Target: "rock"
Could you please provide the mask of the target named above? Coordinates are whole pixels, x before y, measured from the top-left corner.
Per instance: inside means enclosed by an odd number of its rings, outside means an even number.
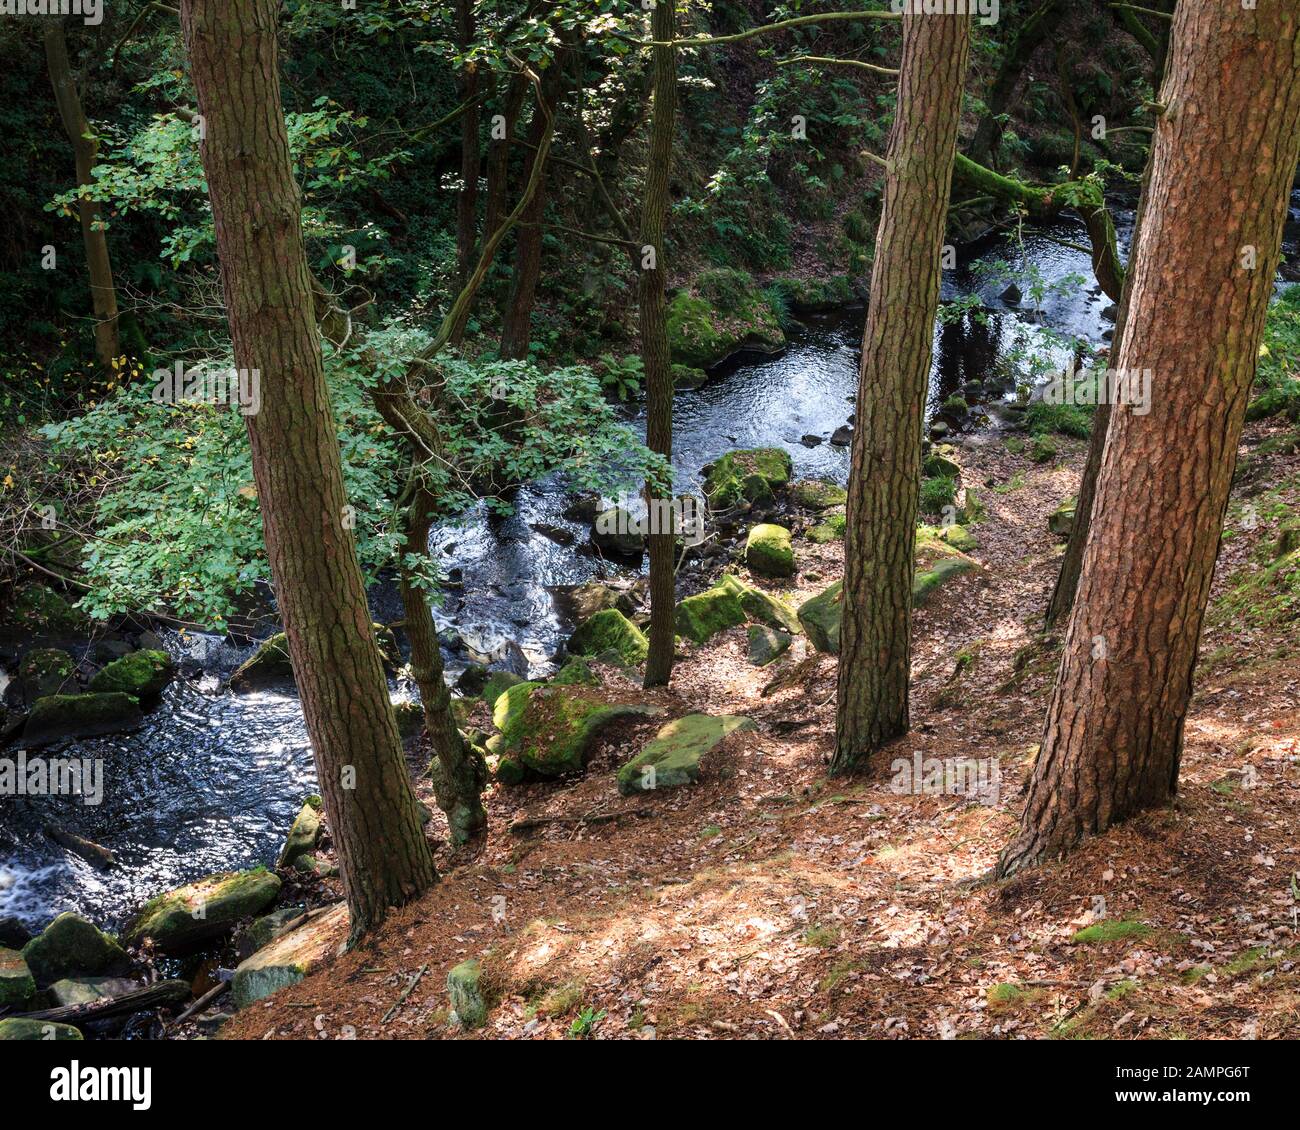
[[[281,880],[263,867],[239,872],[219,873],[161,894],[148,902],[136,917],[123,938],[130,944],[139,944],[149,939],[163,953],[184,953],[204,942],[227,933],[242,919],[258,914],[274,901],[280,890]]]
[[[582,685],[595,686],[600,684],[600,678],[592,668],[588,659],[577,655],[564,664],[551,680],[552,684],[565,685]]]
[[[800,480],[791,484],[789,491],[790,499],[796,505],[807,510],[820,511],[847,503],[847,491],[833,482],[822,480]]]
[[[708,368],[721,362],[742,349],[771,353],[779,352],[785,345],[785,336],[770,304],[745,272],[720,270],[702,272],[696,281],[697,294],[684,290],[672,297],[667,310],[667,332],[671,359],[675,363],[695,368]]]
[[[936,535],[957,550],[966,553],[978,547],[978,539],[965,527],[959,524],[952,524],[936,530]]]
[[[298,857],[294,862],[293,869],[297,873],[323,879],[336,876],[339,872],[337,865],[321,859],[313,854],[306,854]],[[431,817],[431,813],[422,804],[420,807],[422,815],[421,823],[426,824]]]
[[[799,606],[797,614],[800,624],[817,650],[826,653],[839,654],[842,604],[842,581],[836,581],[821,593],[809,599]]]
[[[322,798],[316,794],[306,798],[292,825],[276,864],[277,869],[289,867],[301,856],[314,850],[319,840],[322,828],[323,806]]]
[[[697,643],[703,643],[719,632],[746,622],[746,612],[741,604],[737,587],[727,585],[725,576],[717,585],[701,593],[685,598],[676,605],[675,624],[677,633]]]
[[[490,706],[494,705],[501,694],[511,687],[524,682],[520,677],[509,672],[500,671],[492,673],[484,686],[482,694],[483,701]]]
[[[236,935],[235,941],[236,951],[241,959],[246,958],[283,934],[293,924],[300,920],[307,909],[304,903],[299,905],[282,907],[254,920],[250,926]]]
[[[451,1011],[456,1022],[466,1029],[480,1026],[486,1019],[488,1008],[481,984],[482,976],[481,963],[476,959],[469,959],[459,964],[449,971],[446,981]]]
[[[613,507],[600,511],[595,517],[590,537],[591,543],[603,553],[619,557],[640,559],[644,551],[645,538],[641,522],[623,507]]]
[[[19,1017],[0,1020],[0,1041],[21,1040],[44,1040],[67,1041],[82,1040],[83,1036],[79,1030],[71,1025]]]
[[[125,732],[135,729],[142,723],[142,716],[138,701],[123,693],[53,695],[39,699],[33,707],[23,731],[22,743],[29,747],[47,745],[62,740]]]
[[[950,430],[949,425],[945,422],[941,420],[935,420],[930,424],[929,432],[931,439],[936,441],[941,440],[949,434]]]
[[[619,719],[660,713],[657,707],[610,702],[591,688],[549,685],[527,682],[510,688],[496,701],[493,721],[500,732],[488,741],[488,751],[499,755],[497,778],[506,784],[516,784],[527,776],[553,778],[582,773],[594,744],[608,725]]]
[[[674,390],[694,390],[703,386],[708,380],[708,375],[704,369],[680,364],[673,364],[671,368]]]
[[[846,530],[846,518],[845,507],[841,506],[832,509],[823,515],[823,521],[809,528],[805,535],[807,539],[817,544],[824,544],[844,538]]]
[[[775,577],[788,577],[794,574],[794,561],[790,531],[784,527],[775,524],[763,523],[753,527],[750,531],[746,542],[745,561],[750,570],[761,575]]]
[[[852,281],[849,275],[837,275],[826,279],[816,278],[777,277],[768,286],[782,295],[791,311],[797,314],[822,313],[850,303],[853,298]]]
[[[567,546],[573,545],[577,539],[575,534],[570,529],[543,522],[535,522],[529,527],[542,536],[560,545]]]
[[[32,973],[21,953],[9,948],[0,948],[0,1009],[16,1011],[21,1011],[35,993],[36,987]]]
[[[695,782],[699,776],[701,759],[727,735],[738,730],[753,730],[757,728],[750,719],[739,716],[715,716],[692,714],[666,724],[638,755],[619,769],[617,780],[620,793],[626,796]]]
[[[56,1006],[71,1006],[89,1004],[102,999],[119,996],[143,987],[138,983],[125,978],[113,977],[81,977],[60,979],[51,985],[48,991]]]
[[[725,510],[743,503],[766,504],[774,500],[774,491],[789,484],[792,471],[791,458],[787,452],[778,448],[740,449],[726,453],[708,468],[704,480],[704,493],[709,506],[715,510]]]
[[[1062,502],[1049,516],[1047,524],[1050,532],[1059,537],[1068,538],[1072,529],[1077,503],[1077,498],[1069,498]]]
[[[417,737],[423,731],[425,719],[424,710],[421,703],[413,700],[399,700],[392,703],[399,734],[403,742],[407,742]]]
[[[488,669],[483,664],[471,663],[460,673],[456,681],[455,686],[462,694],[470,696],[481,696],[489,676]]]
[[[231,690],[244,691],[281,683],[294,678],[285,633],[279,632],[267,638],[257,649],[230,677],[228,685]],[[386,667],[393,669],[399,664],[400,655],[393,632],[382,624],[372,623],[372,631]]]
[[[18,676],[22,686],[25,702],[32,703],[43,697],[77,693],[76,665],[69,652],[55,648],[35,648],[25,653],[18,667]]]
[[[979,569],[979,565],[930,528],[923,528],[918,534],[916,546],[916,567],[912,588],[912,600],[914,607],[921,607],[928,601],[937,589],[956,576]]]
[[[1101,309],[1100,316],[1107,321],[1114,322],[1117,320],[1118,308],[1116,304],[1110,304]]]
[[[821,436],[810,434],[805,434],[800,437],[800,442],[806,447],[811,448],[819,446],[825,441]]]
[[[14,916],[0,917],[0,947],[20,950],[32,937],[30,931]]]
[[[131,653],[107,665],[94,675],[88,686],[89,691],[100,693],[124,692],[144,702],[156,700],[162,690],[173,678],[174,666],[172,659],[165,651],[141,650]]]
[[[969,404],[962,396],[954,394],[946,398],[942,404],[942,410],[958,420],[964,419],[969,414],[970,408]]]
[[[845,424],[836,428],[832,434],[830,441],[831,445],[841,447],[849,447],[852,443],[853,429],[851,425]]]
[[[923,476],[928,478],[939,477],[949,478],[960,480],[961,468],[959,464],[944,453],[936,451],[925,458],[923,465]],[[951,450],[951,445],[945,445],[945,450]]]
[[[1019,288],[1013,283],[1006,287],[999,297],[1009,305],[1018,305],[1022,299],[1022,294]]]
[[[751,625],[748,629],[748,642],[747,657],[749,662],[756,666],[763,666],[769,663],[788,650],[792,642],[792,636],[788,633],[770,628],[764,625]]]
[[[24,946],[21,955],[39,986],[46,986],[66,976],[104,973],[125,967],[128,960],[126,953],[113,937],[99,930],[85,919],[71,912],[65,912],[54,919],[44,931]]]
[[[19,587],[14,595],[10,622],[32,635],[57,635],[78,633],[90,627],[89,618],[71,605],[66,599],[52,589],[38,583],[28,583]]]
[[[734,591],[738,597],[742,610],[748,619],[792,634],[798,634],[801,630],[795,610],[783,599],[746,584],[731,574],[725,574],[718,583]]]
[[[237,966],[231,984],[231,996],[236,1008],[243,1008],[285,987],[300,982],[313,967],[336,950],[346,937],[348,922],[347,904],[341,903],[325,913],[282,935],[254,953]]]
[[[610,649],[617,651],[623,663],[633,667],[644,662],[648,654],[648,639],[644,633],[616,609],[607,609],[592,616],[579,625],[568,641],[568,649],[571,654],[582,656],[596,656]]]

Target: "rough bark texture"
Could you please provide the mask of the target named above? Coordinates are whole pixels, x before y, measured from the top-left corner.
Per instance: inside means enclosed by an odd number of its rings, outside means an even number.
[[[654,270],[642,269],[639,281],[640,334],[647,393],[647,445],[650,450],[672,460],[673,382],[666,323],[664,229],[669,200],[669,178],[676,109],[676,76],[675,48],[668,46],[652,47],[654,80],[653,107],[641,231],[641,246],[655,248]],[[671,674],[675,639],[674,529],[660,521],[649,530],[649,590],[651,615],[644,685],[648,687],[667,685]],[[675,32],[673,0],[659,0],[652,17],[653,40],[660,42],[673,40]],[[647,482],[646,500],[672,496]]]
[[[407,773],[350,530],[343,523],[347,501],[313,309],[312,288],[300,231],[300,200],[289,153],[278,81],[275,0],[182,0],[181,23],[206,136],[200,148],[210,193],[223,287],[237,366],[261,373],[262,408],[247,420],[267,552],[349,908],[353,940],[380,922],[390,907],[408,902],[436,878]]]
[[[480,156],[479,144],[480,112],[477,103],[465,111],[461,120],[461,189],[458,199],[457,224],[457,258],[459,284],[464,285],[474,265]],[[457,45],[464,51],[472,44],[475,33],[475,24],[473,0],[456,0]],[[476,64],[470,64],[463,68],[459,82],[459,98],[462,103],[470,102],[479,95],[479,78]]]
[[[105,372],[111,372],[114,361],[121,357],[116,294],[106,234],[102,227],[101,204],[81,196],[78,206],[95,322],[96,357]],[[98,140],[84,114],[69,60],[63,20],[51,18],[45,22],[44,39],[46,59],[58,112],[73,149],[78,187],[91,184],[98,147]]]
[[[1154,146],[1147,213],[1132,269],[1132,290],[1118,368],[1152,370],[1151,411],[1144,416],[1121,404],[1113,407],[1080,582],[1019,835],[1004,851],[998,868],[1003,875],[1057,855],[1141,809],[1166,804],[1174,797],[1199,637],[1272,283],[1300,137],[1300,11],[1294,3],[1244,9],[1233,0],[1177,6]],[[1254,270],[1242,267],[1247,246],[1258,255]]]
[[[883,206],[877,238],[857,402],[848,496],[836,744],[832,773],[846,772],[860,765],[875,748],[907,731],[913,562],[921,460],[921,437],[939,289],[940,254],[946,223],[962,90],[970,39],[969,17],[906,14],[904,20],[896,121],[890,139]]]

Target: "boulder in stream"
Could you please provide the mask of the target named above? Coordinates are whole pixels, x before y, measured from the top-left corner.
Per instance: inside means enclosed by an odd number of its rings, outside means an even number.
[[[18,675],[26,702],[33,703],[42,697],[77,693],[76,663],[67,651],[56,648],[33,648],[24,655],[18,667]]]
[[[723,510],[747,503],[753,505],[766,505],[774,500],[776,490],[787,486],[791,480],[792,466],[790,455],[782,448],[738,449],[723,455],[705,470],[704,491],[709,506],[715,510]]]
[[[231,690],[238,691],[252,690],[285,682],[294,678],[285,633],[279,632],[269,637],[259,645],[255,652],[231,675],[228,685]],[[400,654],[392,630],[381,624],[373,623],[372,630],[386,667],[391,670],[400,663]]]
[[[261,867],[245,871],[215,874],[164,893],[154,898],[141,910],[124,936],[129,945],[151,941],[155,948],[165,953],[184,953],[231,930],[240,920],[259,913],[274,901],[280,891],[281,881],[275,874]]]
[[[6,948],[0,948],[0,1009],[19,1011],[23,1009],[36,991],[35,980],[27,963],[19,952]]]
[[[306,798],[292,825],[276,864],[276,868],[284,868],[292,866],[298,858],[314,850],[319,840],[321,834],[323,802],[321,796],[313,795]]]
[[[57,1041],[78,1041],[84,1039],[81,1033],[75,1026],[44,1020],[31,1019],[23,1017],[13,1017],[0,1021],[0,1041],[52,1040]]]
[[[125,732],[138,728],[142,721],[142,715],[138,701],[133,697],[122,693],[53,694],[36,701],[23,728],[22,743],[29,747],[48,745],[63,740]]]
[[[131,695],[144,703],[154,701],[173,677],[174,667],[171,657],[164,651],[142,649],[128,654],[108,664],[92,677],[87,688],[93,692],[119,692]]]
[[[105,973],[124,968],[128,962],[127,955],[115,938],[101,931],[88,921],[75,913],[65,912],[54,919],[43,931],[24,946],[21,955],[39,986],[47,986],[64,977]]]

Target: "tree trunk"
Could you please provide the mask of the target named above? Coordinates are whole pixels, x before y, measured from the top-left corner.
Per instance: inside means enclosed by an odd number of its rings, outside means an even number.
[[[507,87],[505,98],[499,112],[504,121],[504,137],[491,136],[488,145],[484,231],[485,238],[498,227],[506,212],[505,205],[510,151],[516,123],[523,106],[528,87],[528,81],[522,74],[512,76]]]
[[[459,285],[463,287],[474,265],[475,255],[478,187],[480,168],[479,134],[480,114],[478,105],[472,105],[461,117],[461,176],[462,186],[458,199],[457,226],[457,257]],[[473,0],[456,0],[457,45],[464,51],[472,45],[475,33]],[[469,64],[462,71],[459,84],[459,98],[463,103],[476,99],[479,89],[479,78],[476,64]]]
[[[95,326],[96,357],[101,368],[111,374],[114,364],[121,356],[115,288],[106,234],[102,228],[101,204],[82,195],[77,202],[87,264]],[[46,21],[44,36],[45,54],[58,112],[73,149],[78,187],[91,184],[99,142],[84,114],[69,60],[63,20],[52,18]]]
[[[897,114],[890,141],[883,203],[872,275],[849,482],[835,753],[831,773],[852,771],[878,747],[909,729],[911,598],[921,459],[921,438],[939,290],[940,256],[946,223],[963,84],[970,39],[970,17],[950,15],[917,15],[904,13]]]
[[[434,775],[437,802],[446,814],[453,845],[459,846],[487,832],[487,816],[480,797],[487,782],[487,763],[463,740],[451,709],[451,697],[446,685],[437,631],[424,591],[416,586],[409,571],[402,570],[400,586],[407,634],[411,647],[411,670],[420,691],[427,730],[439,767]],[[404,553],[426,556],[435,499],[421,488],[407,507],[407,536]]]
[[[1180,4],[1176,12],[1154,143],[1147,215],[1133,265],[1130,304],[1118,368],[1151,371],[1150,411],[1142,415],[1124,403],[1113,406],[1080,582],[1019,835],[1004,851],[998,867],[1003,876],[1062,853],[1137,811],[1171,802],[1176,793],[1181,750],[1200,633],[1276,264],[1300,137],[1300,10],[1292,3],[1244,9],[1230,0]]]
[[[278,79],[277,4],[272,0],[182,0],[181,24],[206,135],[200,149],[210,194],[224,293],[237,366],[261,374],[261,410],[247,421],[268,557],[351,917],[352,941],[381,922],[390,907],[408,902],[436,878],[407,772],[350,530],[345,525],[346,494],[313,309],[311,282],[301,235],[300,198],[289,153]]]
[[[676,111],[676,50],[671,46],[652,47],[654,78],[653,107],[641,231],[641,248],[652,248],[655,257],[652,270],[642,262],[638,289],[642,353],[647,393],[647,447],[672,461],[673,381],[666,323],[664,226],[669,204],[669,178]],[[645,494],[653,521],[649,530],[649,587],[650,607],[649,650],[643,683],[647,688],[666,685],[670,680],[675,642],[675,522],[666,519],[666,507],[653,508],[653,500],[672,497],[648,481]],[[674,4],[663,0],[653,9],[652,39],[662,42],[673,40],[675,32]]]

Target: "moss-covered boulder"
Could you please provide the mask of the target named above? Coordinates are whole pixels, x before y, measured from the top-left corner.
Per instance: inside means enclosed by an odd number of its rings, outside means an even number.
[[[738,587],[727,584],[725,576],[722,582],[703,592],[685,598],[676,605],[676,633],[698,643],[703,643],[720,631],[745,623],[747,616],[741,603]]]
[[[0,948],[0,1009],[21,1011],[36,991],[35,981],[30,969],[21,953],[12,949]]]
[[[173,677],[175,665],[166,651],[143,649],[131,653],[108,664],[93,676],[88,686],[89,691],[101,693],[119,692],[131,695],[146,703],[156,699]]]
[[[740,716],[692,714],[666,724],[635,758],[626,763],[618,772],[617,781],[620,793],[625,796],[692,783],[699,778],[701,759],[729,734],[738,730],[753,730],[757,728],[751,719]]]
[[[927,478],[949,478],[960,481],[961,473],[961,467],[949,454],[952,450],[951,445],[941,445],[929,454],[923,461],[923,475]]]
[[[78,977],[59,979],[48,988],[49,996],[56,1006],[64,1007],[90,1004],[97,1001],[122,995],[142,987],[139,983],[120,977]],[[189,996],[188,985],[183,991]]]
[[[325,913],[278,937],[251,955],[237,966],[231,982],[231,998],[236,1007],[241,1009],[285,987],[300,982],[315,965],[337,950],[346,938],[349,920],[346,904],[341,903]]]
[[[789,649],[793,638],[789,633],[760,624],[754,624],[747,629],[747,657],[749,662],[756,666],[765,666]]]
[[[786,344],[785,336],[772,305],[744,272],[721,269],[701,273],[694,291],[680,291],[672,298],[667,311],[667,332],[671,358],[674,363],[695,368],[706,368],[719,363],[741,350],[751,350],[769,353],[779,352]]]
[[[285,933],[289,927],[299,924],[306,910],[305,903],[277,908],[267,914],[257,918],[246,928],[240,931],[235,938],[236,951],[242,959],[251,955]]]
[[[141,724],[143,717],[137,699],[122,693],[53,695],[39,699],[34,705],[24,727],[22,739],[24,745],[31,747],[41,746],[64,740],[90,737],[133,730]]]
[[[826,278],[803,278],[784,276],[774,278],[769,285],[769,289],[775,291],[793,313],[799,314],[827,312],[849,303],[853,298],[851,278],[847,275],[836,275]]]
[[[842,487],[828,480],[807,479],[793,482],[789,489],[790,500],[796,505],[804,509],[821,512],[830,508],[843,506],[847,501],[847,491]]]
[[[571,654],[582,656],[596,656],[612,650],[617,652],[626,665],[635,666],[644,662],[648,653],[648,639],[642,631],[617,609],[606,609],[588,618],[577,628],[568,641],[568,649]]]
[[[322,829],[323,807],[322,798],[316,794],[306,798],[292,825],[276,864],[277,868],[291,867],[298,858],[314,850],[319,841]]]
[[[1059,505],[1048,517],[1048,528],[1051,533],[1062,538],[1069,538],[1072,529],[1077,505],[1077,498],[1068,498]]]
[[[591,688],[526,682],[508,689],[497,701],[493,720],[499,732],[487,742],[488,751],[499,756],[497,776],[502,783],[515,784],[528,777],[553,778],[582,773],[593,746],[607,726],[619,719],[659,713],[658,707],[611,702]]]
[[[844,538],[846,529],[846,519],[845,506],[835,507],[823,514],[822,521],[808,529],[805,536],[816,544],[824,544]]]
[[[792,472],[791,456],[783,449],[775,448],[740,449],[725,454],[707,468],[704,481],[704,492],[708,505],[715,510],[723,510],[743,504],[767,504],[773,501],[776,490],[789,484]]]
[[[161,894],[145,905],[125,934],[123,939],[133,945],[149,940],[159,950],[166,953],[184,953],[207,941],[227,933],[242,919],[258,914],[273,902],[279,893],[281,882],[277,875],[262,868],[251,870],[216,874]]]
[[[294,678],[285,633],[280,631],[264,640],[254,652],[230,677],[228,685],[231,690],[245,691],[283,683]],[[382,624],[372,623],[372,631],[386,667],[392,671],[400,662],[400,654],[393,631]]]
[[[58,980],[68,976],[106,973],[126,967],[127,954],[113,937],[101,931],[85,919],[71,912],[65,912],[54,919],[44,931],[25,945],[21,954],[38,986],[47,986]]]
[[[26,701],[30,704],[43,697],[77,693],[76,665],[71,655],[65,650],[54,648],[35,648],[25,653],[18,667],[18,674]]]
[[[469,959],[459,964],[449,971],[446,984],[449,996],[450,1009],[457,1023],[466,1029],[480,1026],[487,1018],[488,1004],[482,982],[482,965],[477,959]]]
[[[750,570],[763,576],[788,577],[794,574],[794,560],[790,531],[784,527],[770,523],[760,523],[751,529],[747,538],[745,552],[745,561]]]
[[[490,706],[494,706],[501,694],[510,688],[525,681],[519,676],[507,671],[497,671],[490,675],[483,688],[482,700]]]
[[[423,705],[419,702],[412,700],[395,700],[392,704],[399,734],[403,742],[408,742],[417,737],[423,731],[425,719]]]
[[[801,625],[816,649],[824,653],[839,654],[842,605],[842,581],[836,581],[821,592],[805,601],[799,606],[797,614]]]
[[[587,658],[580,656],[576,656],[569,659],[557,672],[551,680],[552,684],[565,685],[574,685],[597,686],[602,681]]]
[[[34,1041],[38,1040],[75,1041],[84,1040],[81,1033],[75,1026],[44,1020],[31,1019],[20,1017],[13,1017],[0,1021],[0,1041]]]
[[[704,369],[681,364],[673,364],[671,368],[674,390],[693,390],[701,387],[708,382],[708,375]]]
[[[82,632],[90,627],[89,618],[70,604],[64,597],[52,589],[38,583],[28,583],[19,587],[15,593],[9,620],[17,627],[35,635],[58,635]]]
[[[912,602],[915,607],[921,607],[933,596],[936,591],[954,577],[980,569],[979,564],[963,553],[937,532],[923,527],[918,533],[915,558],[916,566],[912,589]]]
[[[956,523],[939,528],[935,535],[957,550],[966,553],[978,548],[978,538],[964,526]]]
[[[797,635],[801,630],[796,611],[783,599],[753,586],[747,585],[734,575],[724,574],[719,581],[719,585],[735,593],[746,618],[751,621]]]

